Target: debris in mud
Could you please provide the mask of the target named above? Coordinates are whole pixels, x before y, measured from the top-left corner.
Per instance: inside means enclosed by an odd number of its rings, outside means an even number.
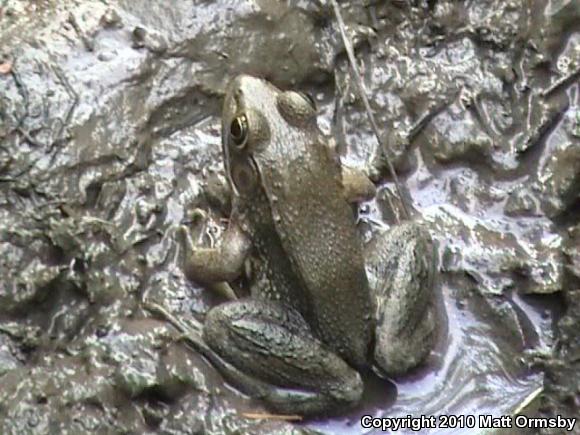
[[[12,70],[12,64],[9,62],[5,61],[5,62],[0,63],[0,74],[4,75],[5,74],[9,74]]]
[[[448,207],[438,210],[436,214],[429,214],[426,218],[432,225],[433,233],[440,238],[440,242],[444,247],[441,269],[448,273],[456,273],[465,274],[473,279],[482,293],[499,294],[513,288],[522,293],[553,293],[561,290],[563,286],[563,269],[561,247],[561,242],[557,236],[544,242],[537,240],[529,241],[525,239],[533,235],[522,229],[521,235],[503,231],[484,219],[465,216],[461,211]]]
[[[294,421],[299,421],[303,419],[300,415],[281,415],[265,413],[243,413],[242,416],[249,419],[266,420]]]

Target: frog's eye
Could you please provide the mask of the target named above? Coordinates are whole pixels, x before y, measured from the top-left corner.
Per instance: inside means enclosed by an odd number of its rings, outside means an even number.
[[[243,114],[236,116],[229,125],[227,132],[227,145],[231,147],[234,152],[244,152],[253,153],[259,150],[262,144],[266,143],[270,137],[270,132],[266,118],[259,111],[252,109],[246,109]]]
[[[242,194],[247,194],[253,191],[258,182],[258,173],[256,167],[251,159],[236,159],[231,166],[231,178],[237,191]]]
[[[297,126],[302,126],[310,122],[315,121],[316,117],[316,106],[313,98],[309,96],[305,93],[292,91],[288,91],[282,92],[277,96],[277,103],[280,114],[292,125]]]
[[[246,115],[240,115],[233,119],[230,125],[230,129],[229,133],[231,140],[237,148],[242,149],[244,148],[247,142],[248,134],[248,123]]]

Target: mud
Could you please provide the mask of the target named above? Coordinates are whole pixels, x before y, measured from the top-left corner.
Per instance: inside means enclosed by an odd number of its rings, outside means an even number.
[[[530,1],[521,0],[341,2],[386,149],[378,149],[352,79],[336,23],[326,1],[226,1],[163,2],[147,1],[25,1],[0,0],[0,434],[88,433],[360,433],[360,415],[510,414],[535,390],[543,388],[536,414],[578,416],[580,407],[578,378],[580,260],[579,243],[580,131],[580,5],[576,0]],[[262,76],[281,87],[303,89],[315,97],[320,108],[319,126],[336,138],[344,160],[371,172],[380,189],[376,199],[360,206],[360,235],[367,241],[378,226],[393,225],[400,214],[391,180],[384,166],[385,152],[393,159],[416,218],[426,219],[438,244],[441,297],[446,319],[436,350],[422,369],[390,383],[369,376],[364,402],[349,415],[299,423],[255,420],[243,414],[265,412],[261,404],[232,390],[209,364],[179,340],[178,332],[143,308],[143,301],[154,301],[195,329],[220,298],[186,279],[181,269],[182,254],[175,228],[192,222],[192,210],[200,206],[218,220],[228,214],[220,152],[219,112],[224,89],[231,77],[242,72]],[[218,224],[210,237],[220,237]]]

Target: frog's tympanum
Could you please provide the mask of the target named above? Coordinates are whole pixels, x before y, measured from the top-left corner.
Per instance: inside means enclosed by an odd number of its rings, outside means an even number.
[[[315,103],[305,94],[280,90],[263,80],[249,76],[239,76],[228,86],[223,111],[222,136],[225,170],[233,191],[232,210],[229,226],[217,248],[195,247],[190,239],[186,272],[191,279],[208,283],[233,281],[245,272],[250,278],[251,296],[227,302],[210,309],[204,324],[203,337],[226,379],[251,396],[261,398],[276,412],[308,415],[335,412],[359,402],[363,389],[360,372],[374,366],[389,376],[401,374],[421,363],[432,349],[435,325],[433,287],[433,261],[432,242],[427,232],[416,222],[408,222],[376,236],[364,251],[356,229],[352,204],[374,194],[374,186],[360,171],[342,166],[334,148],[317,127]]]

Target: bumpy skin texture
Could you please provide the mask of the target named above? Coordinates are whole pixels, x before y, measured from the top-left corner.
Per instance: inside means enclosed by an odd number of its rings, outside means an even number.
[[[431,350],[427,338],[432,330],[431,301],[431,269],[418,248],[430,243],[411,223],[404,230],[382,235],[373,250],[379,261],[366,263],[376,288],[372,292],[368,282],[363,253],[349,201],[367,197],[375,191],[370,182],[354,170],[342,170],[338,156],[318,130],[314,105],[304,96],[292,91],[283,92],[263,80],[248,76],[240,76],[231,82],[226,93],[222,119],[222,138],[225,169],[234,192],[230,226],[224,239],[237,241],[211,250],[192,247],[187,269],[192,277],[204,282],[230,279],[241,271],[244,260],[252,265],[252,292],[250,298],[219,305],[208,313],[204,329],[204,340],[217,355],[215,359],[227,378],[249,394],[263,398],[274,410],[308,415],[338,411],[359,401],[363,388],[360,376],[354,369],[368,367],[375,312],[379,317],[377,337],[392,340],[396,346],[374,353],[387,370],[400,373],[417,364]],[[380,260],[388,260],[384,268]]]
[[[333,353],[316,338],[300,314],[285,305],[268,301],[249,298],[245,300],[223,304],[210,311],[204,329],[204,338],[221,357],[230,362],[247,376],[272,386],[268,389],[262,389],[263,396],[275,410],[285,413],[309,415],[335,411],[358,402],[363,391],[363,385],[359,374]]]
[[[428,232],[415,222],[408,222],[395,227],[389,232],[376,237],[367,248],[365,257],[367,272],[375,305],[374,315],[378,325],[375,338],[374,359],[380,369],[391,376],[405,373],[423,361],[428,355],[433,346],[435,331],[435,309],[432,291],[435,261],[432,243]]]
[[[238,161],[251,158],[255,164],[258,181],[253,189],[245,195],[235,196],[234,208],[250,233],[258,255],[272,287],[256,291],[254,296],[282,300],[296,308],[305,318],[317,336],[351,364],[361,366],[365,364],[371,335],[370,294],[365,273],[361,244],[356,234],[353,214],[343,195],[339,160],[332,153],[319,133],[316,123],[316,112],[302,96],[293,92],[283,93],[260,79],[241,75],[232,82],[228,90],[222,120],[225,153],[231,173]],[[237,115],[248,114],[248,142],[241,153],[227,140],[231,123]]]

